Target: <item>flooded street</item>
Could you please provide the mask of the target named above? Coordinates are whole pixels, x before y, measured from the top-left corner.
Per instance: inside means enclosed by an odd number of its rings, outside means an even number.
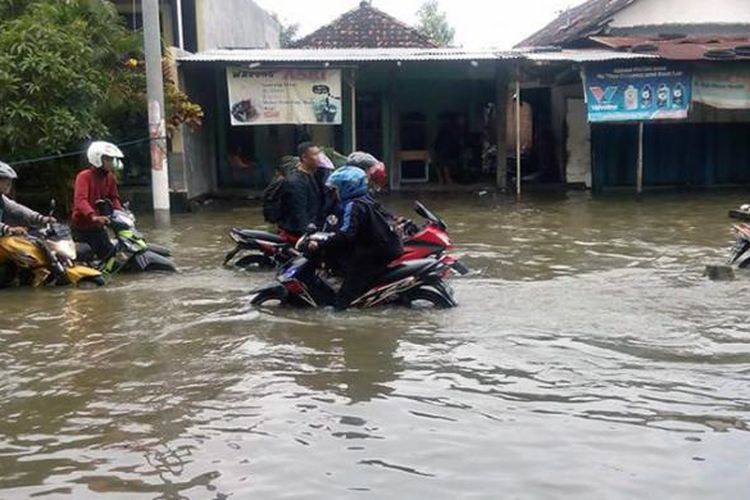
[[[249,306],[248,290],[272,279],[272,273],[248,273],[221,267],[230,225],[261,226],[258,207],[175,216],[170,231],[156,232],[145,217],[140,226],[151,240],[172,247],[180,275],[119,276],[105,290],[0,290],[0,498],[112,496],[118,498],[696,498],[747,498],[750,493],[750,331],[747,312],[750,279],[713,283],[702,277],[704,264],[724,260],[730,243],[728,209],[746,201],[741,194],[653,195],[640,202],[628,197],[592,198],[586,193],[529,198],[520,205],[488,197],[425,196],[423,201],[444,218],[466,264],[479,273],[453,281],[459,308],[445,311],[392,309],[335,313],[329,311],[255,310]],[[412,214],[408,197],[386,201],[398,213]]]

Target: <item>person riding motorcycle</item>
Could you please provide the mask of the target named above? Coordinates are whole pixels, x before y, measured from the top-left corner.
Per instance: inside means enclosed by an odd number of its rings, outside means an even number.
[[[340,205],[341,220],[332,236],[322,242],[310,241],[307,250],[312,251],[320,250],[326,254],[330,253],[341,259],[340,266],[343,277],[343,282],[335,298],[334,307],[338,310],[345,309],[368,288],[376,277],[386,269],[387,265],[401,253],[403,249],[400,239],[391,226],[380,208],[368,193],[367,175],[362,169],[352,166],[345,166],[332,173],[327,182],[327,186],[333,191]]]
[[[53,217],[44,216],[30,209],[19,203],[12,200],[8,197],[12,187],[13,181],[18,178],[17,174],[14,169],[4,162],[0,161],[0,237],[11,236],[24,236],[27,232],[27,227],[32,226],[39,226],[56,221]]]
[[[371,154],[363,151],[355,151],[347,157],[346,165],[361,168],[367,175],[368,183],[372,191],[378,192],[387,185],[387,175],[385,165]]]
[[[23,259],[22,255],[30,243],[23,238],[27,233],[27,228],[56,222],[52,216],[44,216],[13,200],[8,197],[14,180],[18,178],[17,174],[14,169],[0,160],[0,266],[10,264],[10,268],[5,268],[0,281],[4,285],[13,280],[19,267],[26,267],[27,263]]]
[[[76,176],[74,191],[74,207],[71,221],[75,239],[79,242],[87,243],[102,262],[106,262],[113,254],[115,249],[111,242],[110,237],[105,227],[108,222],[108,218],[99,214],[95,207],[95,203],[102,198],[111,202],[114,209],[122,210],[122,205],[120,199],[114,170],[122,164],[123,153],[116,145],[102,141],[94,141],[87,150],[88,167]]]

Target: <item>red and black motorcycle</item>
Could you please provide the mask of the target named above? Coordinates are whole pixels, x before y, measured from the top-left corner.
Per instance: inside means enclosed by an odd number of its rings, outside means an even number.
[[[453,297],[453,291],[444,279],[452,272],[448,266],[440,260],[433,258],[425,258],[392,265],[380,276],[374,280],[371,287],[362,295],[352,302],[351,307],[366,308],[385,305],[412,306],[423,303],[431,305],[436,308],[450,308],[458,305]],[[277,273],[275,282],[251,292],[256,295],[251,302],[254,306],[266,306],[272,304],[299,307],[324,307],[333,305],[336,293],[326,273],[322,271],[320,255],[307,255],[301,254],[282,266]],[[320,241],[330,237],[330,233],[315,233],[302,237]],[[304,239],[300,246],[306,248]]]
[[[455,247],[447,234],[447,225],[444,220],[425,207],[421,202],[417,201],[415,205],[415,212],[427,221],[421,228],[411,221],[407,221],[403,224],[404,234],[404,254],[393,264],[398,264],[417,259],[430,258],[436,258],[440,260],[458,274],[464,275],[469,273],[469,269],[457,257],[446,254]]]
[[[394,265],[417,259],[430,258],[439,259],[457,273],[463,275],[468,273],[469,269],[457,258],[446,253],[454,248],[447,232],[447,226],[443,220],[419,202],[415,202],[415,211],[427,221],[422,227],[408,220],[402,223],[404,234],[404,252]],[[225,256],[224,265],[242,253],[241,257],[235,261],[234,265],[244,268],[258,267],[268,269],[283,265],[300,254],[295,250],[292,242],[270,232],[233,228],[230,232],[230,236],[236,243],[236,247]]]

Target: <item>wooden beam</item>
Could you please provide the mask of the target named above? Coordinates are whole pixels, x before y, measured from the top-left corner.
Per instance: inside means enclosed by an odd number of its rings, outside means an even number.
[[[495,76],[495,107],[496,135],[495,139],[496,145],[496,187],[500,189],[505,189],[507,182],[506,168],[507,154],[507,116],[508,94],[508,76],[506,70],[498,64]]]
[[[637,168],[636,190],[637,194],[641,195],[643,188],[643,179],[644,157],[644,146],[643,142],[644,136],[644,123],[640,121],[638,131],[638,145]]]
[[[521,97],[520,74],[520,70],[516,74],[515,91],[515,131],[516,153],[516,194],[519,198],[521,194]]]

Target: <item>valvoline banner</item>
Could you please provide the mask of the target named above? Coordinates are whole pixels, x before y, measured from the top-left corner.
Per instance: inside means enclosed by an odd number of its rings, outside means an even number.
[[[643,121],[669,119],[686,119],[691,101],[692,85],[691,77],[683,67],[667,64],[660,64],[633,66],[608,64],[586,66],[584,84],[589,122]]]

